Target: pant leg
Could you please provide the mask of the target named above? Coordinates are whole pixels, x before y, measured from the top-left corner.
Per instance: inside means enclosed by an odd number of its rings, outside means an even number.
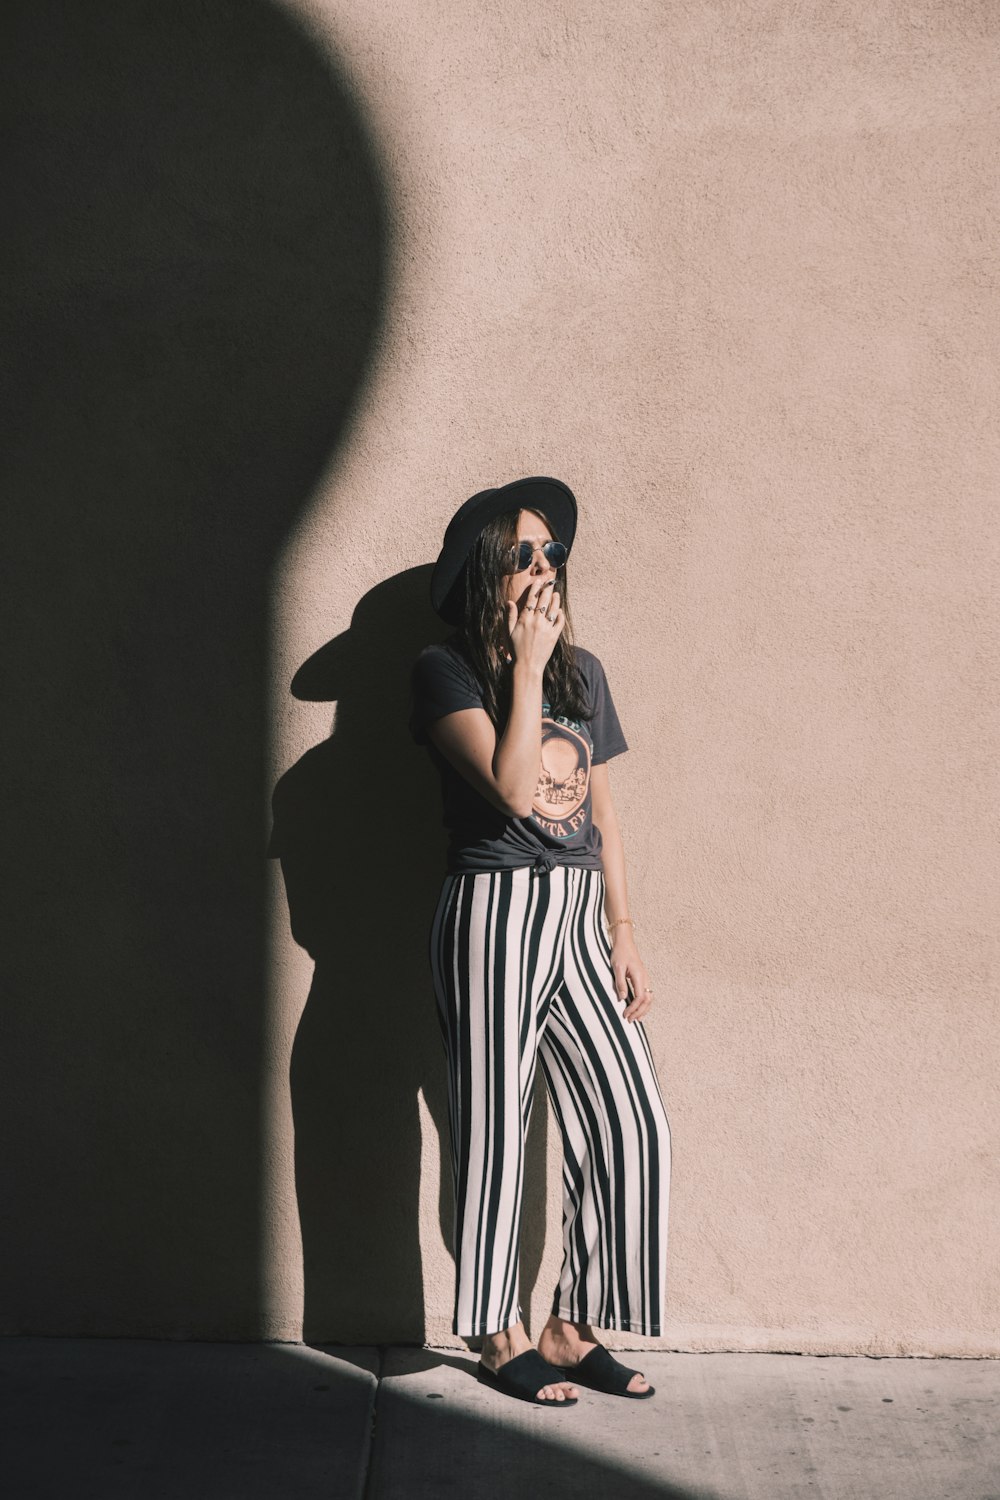
[[[604,879],[601,871],[572,870],[570,906],[563,956],[563,981],[549,1008],[539,1046],[543,1070],[562,1135],[564,1155],[563,1265],[552,1311],[567,1320],[652,1335],[660,1335],[664,1313],[671,1150],[670,1129],[643,1023],[622,1020],[625,1005],[615,995],[609,943],[603,928]]]
[[[454,1256],[457,1270],[453,1332],[466,1337],[497,1331],[520,1320],[518,1257],[522,1202],[524,1146],[536,1068],[539,1010],[559,978],[565,909],[548,877],[528,868],[452,876],[445,881],[431,933],[431,964],[448,1066],[449,1111],[455,1196]]]

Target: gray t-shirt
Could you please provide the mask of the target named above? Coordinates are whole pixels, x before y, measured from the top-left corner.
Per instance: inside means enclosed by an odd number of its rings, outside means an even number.
[[[590,651],[574,648],[592,714],[582,721],[550,716],[550,705],[543,701],[541,768],[530,817],[508,817],[479,793],[440,753],[425,733],[428,725],[454,711],[483,706],[482,690],[473,669],[452,641],[424,648],[413,667],[413,710],[409,727],[416,741],[427,746],[441,777],[444,823],[450,834],[447,871],[457,873],[527,867],[548,870],[559,864],[588,868],[601,868],[601,834],[592,821],[590,777],[592,769],[628,749],[600,661]]]

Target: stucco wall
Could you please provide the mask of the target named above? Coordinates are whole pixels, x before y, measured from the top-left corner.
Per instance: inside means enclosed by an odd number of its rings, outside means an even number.
[[[259,818],[276,778],[296,937],[275,860],[261,916],[259,1028],[238,1056],[223,1025],[172,1033],[173,1052],[120,1059],[105,1040],[101,1066],[164,1099],[192,1066],[206,1130],[217,1083],[250,1097],[257,1138],[231,1112],[209,1220],[181,1208],[199,1148],[191,1137],[171,1166],[165,1211],[180,1210],[184,1235],[142,1237],[123,1299],[93,1236],[28,1263],[11,1326],[80,1331],[452,1342],[444,1067],[423,947],[442,862],[434,777],[405,734],[408,662],[437,629],[423,598],[445,521],[472,490],[526,473],[555,473],[573,486],[582,511],[571,576],[577,637],[603,659],[632,749],[612,769],[643,953],[658,993],[648,1025],[674,1135],[667,1346],[884,1353],[1000,1353],[996,797],[997,515],[996,9],[978,0],[803,4],[622,3],[350,5],[300,1],[296,14],[369,133],[384,228],[371,242],[385,263],[364,365],[313,463],[287,463],[298,488],[257,549],[251,630],[264,630]],[[541,1098],[532,1125],[522,1285],[537,1330],[559,1263],[558,1144]],[[242,1180],[243,1235],[225,1228],[226,1170],[242,1147],[255,1169]],[[76,1125],[96,1176],[114,1127],[83,1105]],[[135,1162],[113,1167],[126,1197],[164,1117],[141,1113]],[[268,373],[286,428],[297,374],[294,347]],[[27,1155],[37,1196],[69,1127]],[[103,642],[110,693],[147,693]],[[110,940],[150,951],[124,898]],[[206,913],[166,890],[182,942]],[[221,1313],[218,1292],[250,1244],[256,1259]],[[178,1275],[144,1275],[141,1246],[155,1243]],[[291,265],[312,243],[305,210],[284,247]],[[29,889],[21,903],[37,936],[44,898]],[[88,999],[82,948],[64,964]],[[306,197],[323,175],[320,149],[301,183]],[[241,518],[233,511],[223,537],[241,555]],[[178,440],[205,441],[192,415]],[[213,954],[213,912],[197,941]]]
[[[583,520],[572,572],[578,636],[604,659],[633,750],[613,767],[643,948],[659,993],[649,1030],[666,1090],[676,1153],[671,1232],[671,1340],[684,1347],[998,1351],[997,1104],[995,727],[996,427],[995,16],[983,5],[448,4],[410,9],[325,5],[310,14],[351,63],[391,165],[395,275],[384,346],[354,435],[288,545],[275,576],[276,702],[298,662],[349,625],[356,601],[388,575],[432,560],[450,512],[475,488],[533,471],[562,475],[577,489]],[[378,1049],[390,1048],[401,1009],[419,1111],[377,1090],[367,1118],[374,1152],[420,1135],[420,1246],[427,1335],[448,1339],[452,1271],[441,1226],[441,1059],[421,950],[387,959],[398,917],[369,884],[349,927],[366,952],[340,1005],[362,1007]],[[527,1255],[534,1325],[544,1318],[558,1266],[558,1155],[551,1121],[533,1143],[549,1177],[545,1237]],[[369,808],[382,860],[418,863],[420,892],[435,875],[409,844],[409,766]],[[275,747],[279,769],[328,730],[327,709],[285,706]],[[274,992],[290,1033],[310,975],[286,948]],[[370,1311],[345,1290],[338,1328],[359,1334]],[[377,1247],[393,1206],[376,1195],[375,1271],[393,1264]],[[295,1265],[294,1200],[286,1188],[287,1267]],[[397,738],[386,721],[405,705],[387,691],[378,731]],[[407,652],[422,639],[399,618]],[[289,1128],[276,1098],[275,1136]]]

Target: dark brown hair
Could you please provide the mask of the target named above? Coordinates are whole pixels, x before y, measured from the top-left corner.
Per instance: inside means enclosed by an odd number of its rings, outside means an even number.
[[[516,540],[520,508],[504,514],[487,523],[473,547],[464,570],[465,604],[459,643],[483,687],[484,707],[500,733],[510,711],[511,669],[507,659],[508,642],[506,585],[510,572],[510,551]],[[553,716],[581,719],[593,716],[573,649],[565,564],[557,570],[556,586],[566,621],[544,671],[543,690]],[[553,529],[543,511],[525,507],[540,518],[554,535]]]

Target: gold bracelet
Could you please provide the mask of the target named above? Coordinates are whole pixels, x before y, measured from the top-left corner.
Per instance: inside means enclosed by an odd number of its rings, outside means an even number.
[[[632,918],[625,916],[607,924],[609,932],[619,925],[627,924],[632,926],[634,931],[636,924]]]

